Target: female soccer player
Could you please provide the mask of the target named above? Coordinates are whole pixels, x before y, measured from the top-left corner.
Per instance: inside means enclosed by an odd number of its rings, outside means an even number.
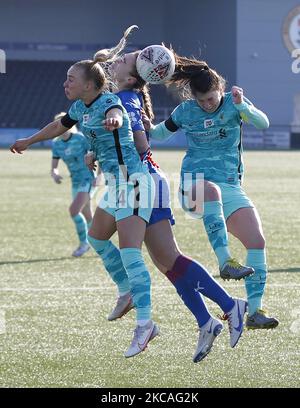
[[[73,128],[68,130],[53,141],[52,150],[51,176],[57,184],[61,183],[62,177],[59,173],[58,167],[60,158],[64,161],[70,173],[72,184],[72,196],[73,200],[69,208],[70,216],[74,222],[80,245],[72,254],[75,257],[80,257],[90,249],[87,238],[88,228],[90,226],[92,219],[91,198],[95,190],[95,186],[96,180],[93,172],[86,167],[84,160],[85,154],[91,149],[87,138],[78,132],[76,126]],[[54,116],[54,120],[59,120],[67,114],[64,111]]]
[[[205,62],[176,55],[176,70],[168,83],[177,85],[186,100],[176,107],[169,118],[164,122],[152,127],[150,133],[153,138],[163,140],[180,128],[185,132],[188,143],[188,149],[182,163],[180,192],[182,205],[187,212],[195,211],[189,200],[204,181],[197,179],[197,174],[204,174],[204,180],[214,184],[219,199],[211,203],[204,202],[204,213],[203,220],[211,244],[218,258],[227,257],[224,247],[219,247],[217,231],[221,228],[223,222],[217,223],[213,221],[213,215],[217,208],[223,209],[228,231],[240,240],[247,250],[246,264],[252,267],[256,271],[253,275],[245,278],[245,284],[247,293],[249,310],[246,325],[249,329],[264,329],[273,328],[278,325],[278,320],[267,316],[262,309],[262,299],[265,287],[267,270],[265,244],[261,221],[256,209],[245,193],[241,186],[243,171],[241,133],[242,121],[252,124],[259,129],[266,129],[269,125],[268,118],[264,113],[254,107],[252,103],[243,96],[243,90],[236,86],[232,87],[231,92],[225,93],[225,81],[222,76],[212,69]],[[203,214],[199,213],[197,215],[201,218]]]
[[[108,202],[104,204],[109,208],[110,213],[98,208],[92,222],[89,234],[92,240],[96,231],[101,227],[101,237],[97,241],[97,250],[103,260],[105,266],[109,265],[117,273],[120,268],[125,268],[137,314],[137,324],[132,342],[125,354],[126,357],[134,356],[145,349],[149,341],[158,334],[158,328],[151,319],[150,276],[141,254],[141,246],[144,239],[146,225],[151,215],[153,200],[153,182],[146,165],[142,164],[134,145],[133,138],[128,116],[118,97],[107,91],[107,80],[103,70],[97,62],[92,60],[84,60],[76,63],[69,68],[64,86],[67,98],[74,101],[68,113],[61,120],[52,122],[32,136],[26,139],[20,139],[13,144],[10,149],[14,153],[21,153],[29,146],[37,142],[53,138],[63,134],[75,124],[80,123],[82,131],[89,141],[102,170],[108,187]],[[115,247],[109,240],[111,236],[111,231],[115,226],[115,221],[118,231],[120,250]]]
[[[196,318],[200,329],[200,334],[193,360],[197,362],[203,359],[210,352],[214,340],[223,328],[221,322],[211,316],[206,307],[201,296],[203,294],[219,304],[228,319],[230,332],[230,341],[232,348],[236,345],[243,329],[242,319],[246,309],[246,302],[240,299],[232,299],[201,265],[181,253],[178,247],[171,228],[174,220],[170,205],[170,198],[169,187],[166,177],[153,160],[150,148],[142,121],[142,106],[150,118],[153,116],[151,101],[147,85],[138,74],[136,70],[136,60],[138,52],[130,53],[117,57],[126,44],[122,42],[112,50],[99,51],[94,58],[102,62],[112,61],[109,68],[118,89],[117,94],[120,98],[130,117],[136,146],[142,160],[148,165],[149,171],[155,182],[156,188],[155,204],[146,231],[145,242],[150,255],[159,270],[165,274],[175,287],[178,293],[186,305]],[[107,271],[119,288],[119,297],[116,307],[107,319],[114,320],[121,317],[133,307],[129,286],[124,286],[126,275],[119,270],[118,277],[108,266]],[[93,231],[93,241],[90,241],[97,253],[97,239],[101,237],[95,237],[96,233],[101,235],[101,230]]]

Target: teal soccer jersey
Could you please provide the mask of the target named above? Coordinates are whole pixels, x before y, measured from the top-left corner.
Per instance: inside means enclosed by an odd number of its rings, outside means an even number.
[[[77,133],[71,135],[69,139],[65,140],[58,138],[53,141],[52,150],[52,155],[54,159],[62,159],[66,165],[70,173],[71,178],[73,184],[78,184],[88,180],[92,181],[94,177],[93,173],[89,170],[85,164],[84,160],[84,156],[90,148],[89,142],[87,140],[83,135]]]
[[[208,113],[201,109],[196,100],[188,100],[182,103],[172,112],[171,117],[166,123],[167,129],[170,120],[179,128],[181,128],[186,134],[188,149],[183,161],[181,171],[182,177],[186,177],[187,173],[195,175],[197,173],[203,173],[206,180],[222,183],[238,184],[243,172],[241,133],[241,113],[233,104],[231,93],[225,93],[223,100],[219,108],[214,113]],[[244,99],[245,103],[252,105],[245,97]]]
[[[135,173],[145,173],[146,169],[142,164],[134,144],[132,132],[128,115],[123,107],[119,98],[114,94],[107,92],[98,96],[91,104],[87,105],[81,100],[74,102],[68,113],[69,118],[75,122],[79,122],[82,131],[89,141],[107,181],[109,182],[111,176],[115,176],[118,181],[120,175],[126,180],[131,175]],[[123,113],[123,124],[121,128],[117,129],[112,132],[105,129],[103,123],[107,112],[114,108],[119,108]],[[63,125],[67,122],[62,120]]]

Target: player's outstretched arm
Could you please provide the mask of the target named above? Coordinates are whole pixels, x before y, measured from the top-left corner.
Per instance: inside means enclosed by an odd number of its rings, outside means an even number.
[[[39,142],[47,140],[52,139],[62,134],[69,129],[62,125],[60,120],[52,122],[46,126],[38,132],[28,138],[18,139],[14,144],[10,146],[10,151],[13,153],[17,153],[21,154],[25,150],[31,145]]]
[[[150,137],[157,140],[166,140],[171,137],[174,132],[173,130],[169,130],[166,126],[165,121],[163,122],[161,122],[157,125],[153,125],[152,123],[149,133],[150,133]]]
[[[258,129],[267,129],[269,126],[269,120],[266,114],[255,107],[249,100],[244,97],[243,93],[243,89],[236,86],[233,86],[231,90],[232,98],[234,105],[239,112],[242,120],[246,123],[252,124]]]

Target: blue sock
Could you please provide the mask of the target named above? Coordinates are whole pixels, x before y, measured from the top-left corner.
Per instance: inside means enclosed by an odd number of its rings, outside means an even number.
[[[122,294],[130,291],[130,287],[128,278],[127,273],[123,265],[119,249],[115,247],[111,241],[102,240],[98,240],[88,235],[88,240],[90,244],[101,258],[106,269],[108,273],[112,279],[116,284],[120,293]]]
[[[211,316],[208,311],[202,298],[201,294],[209,298],[218,304],[225,313],[229,312],[234,305],[234,301],[227,293],[209,274],[202,265],[191,259],[181,254],[176,260],[172,270],[167,272],[166,276],[172,282],[185,304],[193,314],[197,320],[199,327],[203,326],[208,321]]]
[[[137,314],[137,320],[146,320],[151,319],[151,282],[150,275],[144,262],[141,252],[140,248],[124,248],[120,250],[121,257],[129,279],[131,291],[133,302],[135,306]]]
[[[77,214],[77,215],[72,217],[73,221],[74,221],[76,230],[80,243],[88,243],[87,238],[87,232],[88,232],[86,219],[85,218],[81,213]]]
[[[248,249],[247,254],[246,265],[253,267],[255,269],[255,273],[250,276],[245,278],[245,285],[247,294],[248,306],[248,310],[249,316],[253,315],[257,309],[262,309],[262,299],[264,292],[266,281],[267,268],[266,259],[266,254],[265,249]]]
[[[204,211],[203,218],[204,226],[208,236],[211,245],[218,259],[219,265],[221,268],[227,260],[231,257],[228,246],[228,236],[226,224],[223,212],[223,204],[219,201],[204,201]]]

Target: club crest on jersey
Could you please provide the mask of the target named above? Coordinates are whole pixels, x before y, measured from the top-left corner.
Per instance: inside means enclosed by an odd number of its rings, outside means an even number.
[[[83,125],[87,124],[89,120],[89,114],[84,114],[82,118],[83,118]]]
[[[208,128],[214,126],[214,121],[212,119],[208,119],[204,121],[204,128]]]

